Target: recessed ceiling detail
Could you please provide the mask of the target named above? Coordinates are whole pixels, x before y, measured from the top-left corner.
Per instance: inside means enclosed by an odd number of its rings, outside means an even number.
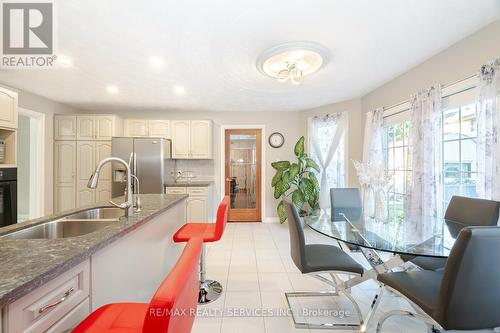
[[[281,44],[266,51],[260,56],[257,62],[257,66],[260,71],[266,75],[276,79],[281,82],[290,82],[296,84],[300,83],[304,77],[314,73],[327,64],[329,57],[329,53],[326,48],[316,43],[308,42],[292,42],[290,43]]]

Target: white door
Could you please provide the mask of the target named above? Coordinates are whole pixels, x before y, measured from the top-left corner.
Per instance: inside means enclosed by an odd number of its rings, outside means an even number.
[[[126,119],[125,122],[125,136],[136,137],[136,136],[141,137],[148,136],[148,122],[147,120],[135,119]]]
[[[0,126],[10,128],[17,128],[17,120],[18,94],[9,90],[0,87]]]
[[[187,222],[189,223],[193,222],[195,223],[199,222],[204,223],[202,222],[207,222],[207,207],[208,209],[207,202],[207,197],[189,197],[187,201],[188,202],[187,211]]]
[[[110,201],[112,194],[112,164],[108,162],[101,171],[98,184],[95,195],[95,201],[97,202]],[[99,163],[103,159],[111,156],[111,151],[112,146],[110,141],[106,141],[102,142],[96,142],[95,151],[95,164]]]
[[[175,159],[185,159],[190,158],[190,120],[174,120],[171,122],[172,136],[172,157]]]
[[[76,142],[72,141],[57,141],[54,143],[55,165],[55,186],[54,190],[55,194],[55,211],[59,212],[75,208],[76,207],[75,188],[76,164]]]
[[[70,116],[54,115],[54,140],[75,140],[76,138],[77,127],[76,120],[76,116]]]
[[[77,140],[95,140],[94,116],[77,116]]]
[[[77,143],[77,207],[91,204],[95,202],[94,195],[94,190],[87,187],[87,183],[95,168],[95,159],[94,157],[95,143],[91,141],[82,141]]]
[[[95,139],[98,140],[111,140],[111,139],[114,134],[114,117],[112,116],[96,116],[94,117],[95,121]]]
[[[191,152],[191,158],[196,159],[210,159],[212,154],[212,125],[211,121],[207,120],[192,120],[191,123],[191,138],[190,142]]]
[[[149,136],[154,137],[159,137],[170,138],[170,122],[167,120],[150,120],[149,123]]]

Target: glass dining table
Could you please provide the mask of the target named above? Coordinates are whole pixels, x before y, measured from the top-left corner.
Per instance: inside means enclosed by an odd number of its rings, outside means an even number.
[[[388,272],[404,264],[401,255],[441,258],[447,258],[456,239],[461,229],[467,226],[460,223],[442,218],[423,216],[415,216],[406,218],[394,217],[383,223],[363,215],[362,211],[346,208],[335,210],[332,214],[323,212],[318,216],[308,216],[303,218],[305,224],[315,231],[339,242],[340,246],[346,245],[350,248],[359,250],[371,265],[371,269],[367,270],[362,276],[355,276],[343,282],[345,288],[353,287],[369,279],[377,279],[378,274]],[[366,330],[378,305],[383,290],[382,285],[376,294],[364,321],[361,333]],[[381,255],[385,252],[393,255]]]

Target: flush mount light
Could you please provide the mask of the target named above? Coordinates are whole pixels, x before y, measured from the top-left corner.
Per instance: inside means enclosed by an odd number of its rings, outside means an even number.
[[[259,58],[257,62],[257,67],[263,74],[276,79],[281,82],[289,81],[295,84],[299,84],[304,77],[310,75],[317,71],[327,63],[328,59],[328,50],[319,44],[310,42],[295,42],[282,44],[265,51]]]
[[[179,85],[175,85],[174,87],[173,85],[173,92],[177,95],[184,95],[185,93],[185,89],[184,87]]]
[[[106,89],[109,94],[113,94],[114,95],[119,93],[119,88],[115,85],[114,85],[111,84],[106,86]]]

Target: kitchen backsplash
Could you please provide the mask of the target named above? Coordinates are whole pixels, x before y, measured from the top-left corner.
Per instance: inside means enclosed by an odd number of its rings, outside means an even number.
[[[179,170],[184,172],[189,171],[194,175],[193,181],[212,181],[215,179],[215,175],[214,160],[167,160],[166,170],[167,174],[165,176],[167,180],[173,180],[176,173]],[[172,171],[175,174],[171,174]]]

